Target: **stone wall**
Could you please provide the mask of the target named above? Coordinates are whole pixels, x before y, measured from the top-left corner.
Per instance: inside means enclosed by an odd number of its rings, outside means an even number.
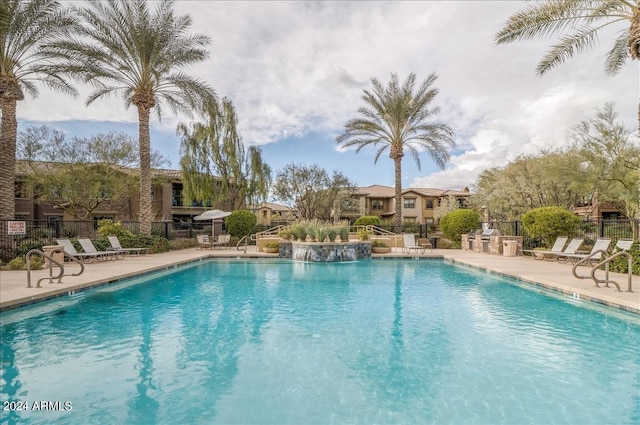
[[[514,240],[518,242],[518,252],[521,252],[523,245],[523,238],[520,236],[493,236],[489,237],[488,241],[483,240],[479,237],[470,239],[469,235],[465,234],[461,236],[462,250],[465,251],[473,251],[481,253],[487,253],[493,255],[503,255],[503,251],[504,241],[510,240]]]
[[[326,242],[322,243],[312,242],[294,242],[285,240],[281,240],[279,246],[279,258],[289,258],[302,261],[327,262],[354,261],[358,259],[371,259],[371,242],[367,241],[349,242],[344,243],[338,242]]]

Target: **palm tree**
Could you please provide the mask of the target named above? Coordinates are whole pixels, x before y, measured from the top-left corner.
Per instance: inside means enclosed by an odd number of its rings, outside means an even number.
[[[439,91],[431,86],[438,77],[435,73],[430,75],[415,92],[416,75],[412,72],[401,87],[397,75],[393,73],[386,88],[375,77],[371,80],[373,91],[364,90],[362,98],[368,106],[357,109],[361,117],[346,122],[344,133],[337,138],[337,143],[345,147],[356,146],[356,154],[364,147],[371,145],[378,148],[374,162],[376,162],[384,151],[388,149],[390,158],[394,161],[395,173],[395,206],[394,225],[396,233],[401,231],[402,159],[406,150],[412,155],[419,170],[421,166],[419,152],[426,150],[442,170],[449,159],[447,148],[455,146],[452,129],[443,123],[430,120],[439,113],[439,108],[429,106]]]
[[[537,71],[541,76],[555,66],[594,45],[598,40],[598,32],[606,27],[626,22],[628,29],[620,31],[607,55],[605,62],[605,70],[608,75],[615,75],[622,67],[630,55],[632,60],[640,60],[640,3],[636,0],[550,0],[535,3],[510,17],[502,30],[497,33],[495,38],[498,44],[503,44],[521,40],[526,40],[541,36],[560,35],[558,42],[547,53],[538,64]],[[640,130],[640,103],[638,113],[638,122]]]
[[[17,122],[16,116],[17,102],[24,100],[26,94],[36,98],[38,91],[34,81],[40,81],[52,89],[75,95],[75,89],[66,82],[64,73],[56,67],[60,53],[54,49],[41,49],[48,43],[66,37],[74,27],[76,21],[68,9],[64,10],[57,1],[45,0],[0,0],[0,102],[2,113],[0,136],[0,219],[13,219],[15,214],[15,198],[14,189]]]
[[[137,108],[139,124],[140,210],[139,217],[141,234],[150,234],[152,214],[151,203],[150,137],[149,126],[150,112],[154,108],[159,120],[161,117],[160,101],[164,101],[174,112],[190,113],[195,110],[205,110],[215,107],[215,93],[203,81],[192,78],[181,71],[188,66],[208,58],[208,52],[204,47],[210,43],[206,35],[190,35],[186,33],[191,24],[190,16],[175,16],[172,9],[173,1],[163,0],[151,11],[146,0],[111,0],[105,1],[89,0],[88,7],[75,9],[85,22],[77,39],[62,43],[58,47],[68,52],[68,59],[73,62],[69,70],[81,76],[84,82],[95,88],[87,100],[88,105],[100,98],[113,94],[122,96],[126,109],[132,104]]]

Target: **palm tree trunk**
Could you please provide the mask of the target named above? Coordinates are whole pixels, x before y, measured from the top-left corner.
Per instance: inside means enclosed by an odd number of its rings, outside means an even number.
[[[16,98],[3,96],[0,102],[1,104],[2,115],[0,135],[0,219],[15,219],[15,181],[16,151],[16,139],[17,131],[16,108],[17,102]]]
[[[143,106],[138,106],[139,128],[140,183],[139,204],[140,209],[138,218],[140,222],[140,234],[145,235],[151,235],[151,230],[152,207],[151,205],[151,187],[150,134],[149,125],[150,109]]]
[[[395,183],[395,197],[394,220],[394,233],[401,233],[402,231],[402,188],[402,157],[396,157],[392,159],[394,160],[395,172],[394,185]]]

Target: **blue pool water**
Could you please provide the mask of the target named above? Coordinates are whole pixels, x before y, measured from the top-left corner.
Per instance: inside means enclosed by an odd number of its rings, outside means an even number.
[[[640,424],[640,321],[638,317],[523,288],[514,281],[437,261],[391,260],[333,264],[233,260],[205,262],[198,265],[93,290],[0,315],[2,368],[0,379],[0,396],[3,406],[1,423],[52,424],[397,424]],[[46,410],[14,410],[43,400]]]

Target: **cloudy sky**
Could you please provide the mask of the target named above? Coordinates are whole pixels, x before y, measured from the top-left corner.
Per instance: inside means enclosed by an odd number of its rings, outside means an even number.
[[[413,71],[421,81],[434,71],[439,77],[435,84],[440,92],[434,103],[442,108],[439,118],[455,130],[456,148],[451,151],[451,161],[445,170],[437,169],[426,154],[422,156],[422,168],[420,172],[409,156],[403,161],[403,186],[459,189],[474,184],[479,173],[488,168],[503,165],[516,156],[568,144],[568,131],[608,102],[614,102],[621,119],[629,129],[635,129],[639,88],[639,64],[630,62],[614,78],[604,75],[604,57],[621,25],[601,34],[599,44],[539,78],[535,72],[537,63],[554,40],[547,39],[497,46],[493,39],[510,15],[524,7],[525,3],[513,1],[313,2],[289,1],[178,1],[175,5],[176,13],[192,15],[194,32],[207,34],[211,39],[210,58],[189,71],[215,88],[218,96],[231,98],[239,115],[240,130],[245,143],[261,145],[264,157],[274,171],[291,162],[342,171],[359,186],[375,184],[393,185],[393,163],[385,154],[374,164],[375,149],[365,149],[360,152],[338,150],[335,141],[346,121],[356,116],[363,90],[369,88],[371,77],[386,83],[393,72],[402,80]],[[19,130],[40,123],[65,131],[69,136],[88,136],[112,130],[123,131],[137,137],[136,110],[125,110],[122,102],[114,98],[83,106],[88,90],[76,99],[42,89],[38,98],[18,102]],[[178,167],[180,142],[175,133],[176,124],[193,118],[172,115],[165,107],[163,120],[152,122],[152,146],[171,160],[173,169]]]

